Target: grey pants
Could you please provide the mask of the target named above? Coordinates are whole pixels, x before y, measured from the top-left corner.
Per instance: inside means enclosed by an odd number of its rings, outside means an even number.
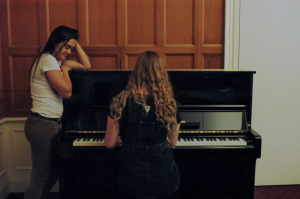
[[[58,147],[59,133],[61,129],[61,124],[55,122],[50,120],[42,119],[31,116],[29,116],[25,124],[25,135],[29,142],[31,147],[32,167],[32,171],[29,183],[26,190],[24,194],[24,199],[46,199],[48,194],[58,179]]]

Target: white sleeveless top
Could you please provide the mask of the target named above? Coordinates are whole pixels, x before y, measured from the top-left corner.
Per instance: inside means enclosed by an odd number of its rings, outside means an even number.
[[[45,72],[52,70],[57,70],[61,71],[60,67],[61,61],[58,62],[55,57],[48,53],[41,56],[37,67],[36,64],[36,60],[30,75],[30,86],[32,102],[32,107],[31,111],[38,113],[44,117],[55,118],[59,118],[62,116],[63,108],[62,97],[58,95],[58,94],[51,86],[46,77]],[[35,69],[36,66],[36,71]]]

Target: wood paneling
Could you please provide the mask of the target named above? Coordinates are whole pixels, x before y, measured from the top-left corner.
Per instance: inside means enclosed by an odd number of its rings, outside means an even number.
[[[138,58],[139,54],[129,54],[127,55],[126,56],[126,61],[127,65],[126,69],[133,69],[135,65]]]
[[[195,9],[200,9],[195,7],[194,2],[195,4],[195,0],[166,0],[165,15],[165,28],[166,30],[165,35],[165,39],[166,45],[179,44],[189,45],[194,45],[195,25],[194,21],[195,19]]]
[[[39,46],[38,21],[38,17],[37,13],[38,5],[37,1],[29,0],[25,4],[23,0],[11,0],[7,2],[7,15],[6,17],[8,21],[8,29],[9,47],[16,46],[28,47],[29,46]]]
[[[60,0],[58,1],[46,1],[46,10],[45,10],[48,15],[47,21],[50,32],[51,33],[57,26],[64,25],[73,28],[78,29],[78,21],[76,15],[77,17],[78,9],[77,0]]]
[[[91,64],[93,67],[93,69],[118,69],[119,66],[118,61],[118,56],[116,55],[90,55],[90,60]]]
[[[152,50],[158,52],[164,60],[168,69],[216,69],[223,68],[224,32],[225,0],[92,0],[61,0],[57,1],[43,0],[0,0],[0,21],[2,37],[2,47],[3,85],[5,92],[5,116],[26,116],[31,106],[29,94],[26,92],[29,86],[28,77],[28,71],[35,55],[43,48],[52,30],[59,25],[64,25],[78,29],[80,34],[79,41],[90,57],[93,69],[132,69],[139,54],[146,50]]]
[[[154,0],[127,0],[126,11],[126,17],[125,15],[126,23],[126,33],[125,31],[126,39],[126,43],[129,45],[154,45],[156,36],[156,25],[157,21],[156,12],[156,5]]]
[[[192,69],[194,65],[194,55],[192,54],[174,54],[168,55],[167,53],[165,60],[166,58],[165,64],[166,62],[166,68],[171,69],[184,69],[182,68],[188,69]]]
[[[204,69],[225,69],[222,67],[224,64],[223,54],[208,54],[204,55]]]
[[[9,90],[13,91],[10,93],[11,99],[11,105],[13,109],[13,110],[23,112],[21,111],[26,111],[27,108],[31,106],[31,101],[29,89],[29,75],[30,69],[35,57],[29,56],[13,56],[9,59],[11,59],[11,64],[12,64],[10,68],[11,80],[11,89]]]
[[[114,0],[106,1],[108,0],[88,0],[88,20],[87,24],[88,28],[88,33],[87,38],[90,46],[98,46],[109,45],[116,46],[118,42],[117,37],[117,25],[118,21],[117,14],[117,2]]]
[[[204,36],[203,43],[206,44],[223,44],[224,42],[224,31],[224,24],[225,16],[224,12],[225,6],[225,2],[224,1],[220,3],[220,0],[205,0],[203,4],[204,4],[203,9],[203,18]]]

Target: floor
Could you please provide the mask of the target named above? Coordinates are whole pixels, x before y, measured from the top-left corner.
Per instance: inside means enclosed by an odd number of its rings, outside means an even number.
[[[284,186],[261,186],[255,187],[254,198],[255,199],[300,199],[300,185],[286,185]]]
[[[254,195],[254,199],[300,199],[300,185],[291,185],[285,186],[287,185],[283,186],[261,186],[255,187]],[[5,199],[23,199],[23,193],[12,193]],[[51,193],[49,197],[49,199],[59,199],[59,194],[57,193]]]

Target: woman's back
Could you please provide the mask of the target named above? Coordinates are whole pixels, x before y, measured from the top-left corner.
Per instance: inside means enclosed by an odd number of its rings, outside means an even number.
[[[163,61],[156,52],[146,51],[140,55],[127,83],[126,89],[114,97],[110,107],[110,115],[107,120],[107,127],[105,137],[105,144],[107,148],[114,148],[118,144],[122,143],[119,156],[118,190],[122,198],[127,197],[132,198],[165,197],[175,192],[179,185],[179,172],[176,164],[174,160],[172,150],[169,146],[174,147],[177,142],[180,124],[180,117],[177,110],[176,102],[173,95],[173,91]]]
[[[145,105],[140,104],[135,102],[132,96],[128,97],[125,109],[124,109],[122,117],[120,121],[120,135],[123,141],[123,145],[154,145],[164,143],[166,143],[166,140],[168,132],[163,123],[157,120],[155,113],[155,106],[153,96],[147,94],[145,101]]]

